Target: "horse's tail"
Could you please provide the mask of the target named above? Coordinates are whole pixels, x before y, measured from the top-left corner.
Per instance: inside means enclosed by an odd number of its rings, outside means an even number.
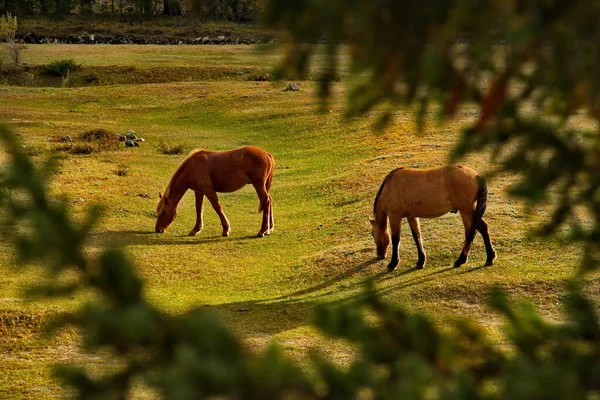
[[[466,236],[465,243],[470,245],[474,239],[476,233],[487,207],[487,194],[488,196],[487,184],[484,178],[478,175],[477,177],[478,187],[477,195],[476,200],[476,207],[473,215],[472,224]]]
[[[269,170],[267,178],[265,182],[265,187],[267,194],[269,194],[271,189],[273,173],[274,173],[274,165],[275,167],[274,157],[269,153],[267,153],[268,156],[270,161],[269,166]],[[263,212],[262,202],[259,202],[259,212]]]

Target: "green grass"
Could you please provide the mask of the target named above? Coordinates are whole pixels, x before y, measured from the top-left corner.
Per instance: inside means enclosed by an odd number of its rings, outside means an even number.
[[[248,81],[265,80],[273,71],[280,57],[281,45],[250,46],[246,45],[203,46],[189,45],[175,46],[153,45],[136,46],[126,45],[28,45],[23,52],[23,67],[0,71],[1,82],[7,81],[11,85],[42,87],[58,86],[65,87],[91,86],[125,84],[164,83],[214,80],[243,80]],[[61,60],[71,60],[80,67],[70,73],[67,80],[60,77],[52,77],[44,73],[48,66]],[[324,68],[324,56],[318,52],[314,58],[314,64],[308,75],[309,79],[315,79]],[[347,62],[345,56],[341,61],[344,67]]]
[[[341,363],[352,357],[352,349],[342,344],[328,348],[310,326],[312,308],[317,303],[347,301],[361,292],[365,280],[375,279],[377,290],[387,299],[414,311],[424,311],[440,322],[452,318],[466,317],[478,319],[501,342],[500,321],[485,305],[486,294],[493,285],[501,285],[516,297],[532,300],[547,317],[558,319],[564,279],[572,275],[580,256],[576,248],[528,237],[528,231],[547,216],[542,209],[527,215],[522,204],[507,196],[505,190],[517,177],[505,175],[489,182],[490,196],[486,218],[499,257],[494,267],[482,268],[486,256],[480,236],[476,238],[468,264],[460,269],[450,269],[460,250],[463,227],[458,216],[450,215],[434,220],[422,220],[422,234],[429,261],[422,271],[411,270],[418,256],[407,225],[403,225],[399,268],[392,274],[385,273],[386,261],[377,261],[368,221],[374,196],[384,176],[396,166],[425,167],[443,165],[462,128],[476,117],[473,108],[465,109],[452,123],[441,125],[430,123],[424,133],[416,134],[412,109],[399,109],[394,123],[384,134],[371,131],[376,114],[343,122],[345,90],[341,84],[334,88],[335,96],[326,113],[318,114],[313,82],[299,82],[303,92],[283,92],[284,83],[231,80],[69,88],[0,87],[0,119],[23,135],[24,144],[41,150],[40,160],[54,151],[53,137],[78,136],[91,129],[102,128],[122,134],[131,129],[147,140],[138,147],[87,155],[62,155],[60,172],[50,187],[55,194],[70,196],[76,218],[91,204],[104,204],[107,213],[89,244],[90,253],[110,244],[124,246],[146,282],[146,294],[163,309],[176,313],[195,307],[209,307],[251,346],[259,349],[272,340],[279,341],[291,357],[304,362],[307,348],[317,345]],[[276,229],[270,237],[254,238],[260,224],[257,197],[251,187],[219,197],[232,226],[232,236],[222,239],[220,223],[214,211],[206,204],[204,230],[196,237],[185,236],[194,223],[193,195],[185,195],[176,222],[164,235],[153,234],[155,206],[171,175],[186,155],[160,155],[155,147],[163,140],[190,148],[224,150],[252,143],[273,153],[277,164],[272,191]],[[79,306],[80,298],[36,303],[21,298],[22,289],[39,279],[37,270],[12,269],[8,244],[0,243],[0,317],[0,361],[4,367],[0,377],[0,397],[45,398],[63,394],[50,375],[51,365],[58,361],[72,361],[102,367],[104,358],[84,356],[76,333],[68,331],[56,339],[40,339],[40,324],[20,321],[42,321],[53,314]],[[217,65],[274,65],[276,58],[261,59],[249,47],[218,50],[212,47],[195,48],[161,47],[172,65],[184,65],[193,57],[212,60]],[[116,62],[137,67],[154,63],[151,46],[88,46],[75,61],[89,65]],[[26,61],[44,64],[50,59],[70,57],[78,46],[29,46]],[[487,155],[471,155],[464,163],[483,172],[491,169]],[[582,118],[575,123],[589,124]]]

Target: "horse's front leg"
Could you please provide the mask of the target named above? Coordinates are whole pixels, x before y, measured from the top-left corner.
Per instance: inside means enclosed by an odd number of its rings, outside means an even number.
[[[391,231],[392,247],[392,257],[390,262],[387,267],[389,271],[393,271],[397,266],[399,262],[399,250],[400,240],[401,218],[394,216],[390,215],[389,219]]]
[[[189,236],[194,236],[200,232],[203,228],[203,215],[204,207],[203,203],[204,199],[204,194],[199,191],[195,191],[195,197],[196,217],[196,221],[195,225],[189,233]]]
[[[210,201],[213,208],[218,215],[222,224],[223,229],[222,236],[229,236],[230,232],[230,224],[223,211],[223,209],[218,200],[217,193],[213,190],[205,191],[205,195]]]

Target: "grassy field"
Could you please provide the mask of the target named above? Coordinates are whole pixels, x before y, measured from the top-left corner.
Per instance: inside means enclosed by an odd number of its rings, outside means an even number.
[[[136,85],[99,85],[88,87],[40,87],[0,86],[0,119],[22,135],[24,143],[37,161],[58,151],[54,138],[71,135],[74,139],[89,129],[104,128],[120,134],[132,129],[147,141],[140,147],[82,155],[61,155],[61,168],[50,189],[71,199],[73,215],[80,216],[91,204],[103,204],[107,212],[89,244],[90,253],[109,244],[124,246],[145,280],[147,295],[162,308],[176,314],[193,307],[207,306],[256,350],[276,339],[291,357],[304,362],[307,349],[323,343],[311,326],[311,309],[318,303],[347,301],[361,292],[365,280],[374,279],[380,295],[413,311],[424,311],[440,322],[459,317],[477,318],[501,342],[501,320],[484,305],[490,287],[500,284],[516,297],[532,300],[549,318],[559,318],[564,281],[575,269],[580,255],[576,248],[529,237],[528,231],[547,216],[543,209],[527,214],[522,204],[507,196],[505,190],[517,177],[503,175],[489,182],[490,194],[486,219],[499,257],[495,266],[484,268],[485,252],[480,236],[476,238],[468,265],[456,270],[451,267],[462,245],[462,225],[457,215],[422,221],[422,234],[429,261],[424,270],[413,270],[417,255],[407,224],[403,225],[399,268],[393,273],[385,273],[386,261],[377,261],[368,221],[374,197],[383,178],[392,168],[442,166],[461,129],[478,115],[475,108],[464,108],[450,124],[429,123],[424,133],[416,134],[413,110],[400,108],[391,127],[379,134],[370,129],[378,113],[344,122],[345,88],[340,83],[326,112],[316,114],[315,83],[300,80],[300,92],[284,92],[285,82],[256,82],[232,78]],[[185,195],[177,220],[164,236],[153,233],[158,196],[185,155],[163,155],[156,149],[160,141],[184,145],[188,152],[197,147],[219,150],[250,144],[262,147],[275,156],[276,168],[272,192],[276,229],[270,237],[254,238],[259,228],[258,200],[251,187],[219,196],[233,229],[230,238],[221,238],[219,219],[207,203],[204,231],[196,237],[185,236],[194,223],[193,195]],[[105,363],[101,356],[83,356],[76,333],[69,331],[52,340],[40,337],[41,323],[52,314],[77,307],[81,298],[42,303],[22,299],[21,291],[39,278],[39,271],[13,269],[8,244],[0,242],[0,364],[0,398],[51,398],[64,394],[50,374],[54,362],[75,361],[97,368]],[[25,62],[35,66],[56,58],[73,57],[88,66],[183,67],[195,62],[200,66],[255,66],[269,69],[278,61],[276,55],[256,55],[250,47],[32,46],[25,53]],[[323,349],[342,363],[352,357],[352,349],[341,344]],[[491,170],[487,154],[470,156],[464,163],[483,172]]]

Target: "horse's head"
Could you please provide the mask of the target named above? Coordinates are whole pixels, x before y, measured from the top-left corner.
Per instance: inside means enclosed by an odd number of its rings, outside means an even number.
[[[155,229],[155,233],[164,233],[174,220],[177,214],[177,206],[165,196],[159,193],[159,202],[157,206],[157,219]]]
[[[373,218],[369,217],[369,220],[372,226],[372,235],[375,241],[377,249],[377,254],[380,259],[384,259],[386,255],[387,248],[390,242],[390,237],[388,231],[387,226],[382,226]]]

